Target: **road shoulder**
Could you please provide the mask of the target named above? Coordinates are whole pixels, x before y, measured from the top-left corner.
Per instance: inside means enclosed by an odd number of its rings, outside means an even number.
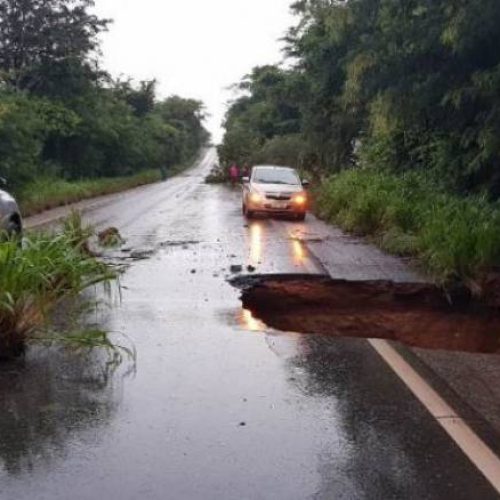
[[[489,444],[496,453],[500,455],[500,356],[495,354],[484,354],[418,349],[395,343],[391,343],[409,363],[457,412],[485,442]],[[361,280],[389,280],[397,282],[426,282],[427,279],[410,266],[405,260],[386,254],[364,240],[347,235],[337,228],[311,217],[311,221],[306,227],[302,236],[309,249],[334,279]]]

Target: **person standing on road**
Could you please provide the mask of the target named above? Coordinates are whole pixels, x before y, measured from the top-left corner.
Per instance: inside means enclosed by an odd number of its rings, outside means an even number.
[[[233,163],[230,168],[229,170],[229,174],[231,183],[233,186],[237,184],[238,183],[240,174],[240,170],[237,164]]]

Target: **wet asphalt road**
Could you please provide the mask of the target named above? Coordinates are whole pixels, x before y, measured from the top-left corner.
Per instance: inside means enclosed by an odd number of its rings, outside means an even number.
[[[254,265],[259,273],[324,273],[316,255],[331,259],[339,274],[402,279],[414,278],[405,267],[374,251],[362,257],[346,242],[342,253],[341,235],[311,218],[304,223],[262,219],[247,225],[241,215],[238,193],[221,186],[207,186],[202,180],[215,159],[212,150],[196,168],[165,183],[144,188],[95,204],[86,216],[101,227],[116,225],[127,240],[123,257],[138,256],[122,278],[122,300],[93,319],[118,335],[125,335],[138,351],[135,370],[126,362],[115,374],[105,371],[105,359],[97,353],[84,358],[62,351],[31,350],[25,361],[0,366],[0,500],[184,499],[497,499],[492,488],[365,340],[336,339],[266,331],[239,307],[238,292],[227,283],[231,265]],[[330,242],[322,244],[316,236],[329,230]]]

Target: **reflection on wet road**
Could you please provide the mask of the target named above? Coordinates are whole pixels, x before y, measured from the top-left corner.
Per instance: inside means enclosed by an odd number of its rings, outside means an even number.
[[[255,222],[250,225],[250,265],[257,266],[261,264],[262,255],[263,251],[262,244],[262,231],[263,233],[262,223],[258,222]]]
[[[94,435],[110,424],[120,404],[120,377],[110,372],[105,356],[101,360],[97,351],[87,355],[74,356],[62,350],[50,351],[38,349],[31,352],[27,359],[2,365],[0,369],[0,401],[2,410],[0,414],[0,485],[4,484],[8,478],[22,476],[26,473],[59,466],[68,454],[78,452],[82,443],[91,441]],[[8,498],[0,486],[0,498]]]
[[[315,223],[260,219],[247,223],[241,216],[238,192],[202,183],[214,157],[212,151],[198,168],[166,183],[141,190],[88,214],[93,221],[116,225],[127,239],[126,246],[148,257],[134,262],[123,277],[123,303],[106,312],[106,327],[133,340],[138,354],[136,373],[124,377],[123,368],[109,377],[96,377],[100,372],[98,359],[84,364],[67,352],[31,352],[23,363],[0,367],[0,499],[85,500],[106,498],[137,499],[371,499],[496,498],[491,488],[365,341],[269,332],[247,311],[242,311],[237,291],[226,280],[239,267],[255,266],[257,273],[323,273],[304,242]]]
[[[251,332],[262,332],[266,330],[266,328],[264,324],[258,320],[253,316],[252,312],[246,309],[241,309],[239,313],[241,321],[241,326],[245,329]]]
[[[296,240],[294,240],[293,242],[292,240],[293,250],[294,260],[297,265],[301,265],[303,263],[305,256],[305,251],[302,243]]]

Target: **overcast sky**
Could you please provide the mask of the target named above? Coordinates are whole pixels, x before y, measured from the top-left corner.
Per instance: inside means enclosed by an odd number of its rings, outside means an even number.
[[[238,81],[256,65],[279,62],[282,58],[281,45],[278,40],[295,21],[289,10],[290,0],[95,0],[99,16],[115,19],[110,31],[103,36],[103,52],[105,68],[114,76],[125,75],[138,80],[158,78],[161,98],[175,93],[185,97],[193,97],[204,101],[211,116],[206,124],[217,142],[222,136],[221,125],[227,102],[232,96],[227,87]]]

